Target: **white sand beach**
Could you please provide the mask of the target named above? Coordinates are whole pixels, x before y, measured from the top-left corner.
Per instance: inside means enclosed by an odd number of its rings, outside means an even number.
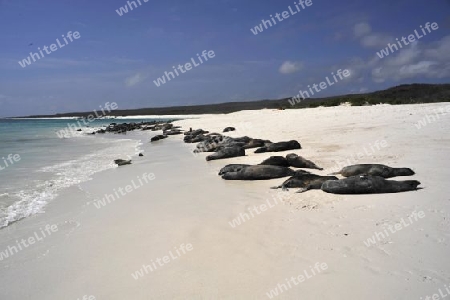
[[[345,106],[307,109],[244,111],[230,114],[194,116],[174,123],[184,128],[202,129],[219,133],[227,126],[237,127],[229,135],[268,139],[274,142],[296,139],[301,143],[303,149],[278,153],[255,154],[253,149],[247,150],[247,156],[207,162],[204,153],[192,155],[195,144],[184,144],[181,136],[172,136],[156,143],[144,143],[144,157],[133,158],[133,164],[99,173],[90,181],[68,189],[47,206],[44,213],[20,221],[0,231],[0,252],[21,239],[30,237],[48,224],[58,225],[58,231],[0,262],[0,299],[25,300],[81,299],[85,296],[111,300],[138,299],[384,299],[419,299],[445,292],[450,283],[450,189],[449,185],[450,115],[439,115],[439,120],[431,111],[448,107],[448,103],[418,105],[381,105],[361,107]],[[313,172],[324,175],[337,170],[338,164],[379,163],[397,167],[410,167],[417,173],[411,177],[398,177],[393,180],[419,179],[422,189],[412,192],[372,195],[335,195],[316,190],[298,194],[294,188],[286,192],[269,188],[283,182],[286,178],[267,181],[226,181],[217,176],[218,170],[229,163],[258,163],[272,155],[282,155],[295,153],[313,161],[325,170]],[[153,173],[155,178],[100,208],[93,203],[146,174]],[[267,204],[266,209],[234,227],[229,224],[250,208]],[[415,125],[428,114],[436,117],[435,122],[431,119],[420,129]],[[383,231],[386,236],[367,246],[367,240]],[[142,269],[143,265],[158,266],[151,271]],[[389,226],[397,228],[396,232],[388,231]],[[146,132],[148,139],[156,133]]]

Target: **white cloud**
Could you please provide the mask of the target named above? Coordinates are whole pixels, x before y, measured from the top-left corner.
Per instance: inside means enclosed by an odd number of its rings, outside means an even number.
[[[372,33],[372,29],[370,25],[366,22],[361,22],[354,25],[353,32],[355,37],[359,39],[362,46],[370,48],[371,47],[385,47],[390,42],[395,41],[392,37],[388,35],[380,33],[375,33],[377,32]]]
[[[399,50],[396,55],[392,56],[388,59],[386,60],[386,64],[392,66],[401,66],[412,63],[418,58],[419,58],[421,54],[421,50],[418,48],[418,44],[419,43],[415,42],[406,48],[400,49]]]
[[[365,36],[361,39],[361,44],[365,47],[386,47],[388,43],[392,42],[395,40],[390,36],[386,35],[377,33],[375,33]]]
[[[398,73],[398,77],[401,78],[409,78],[413,77],[417,75],[426,75],[431,72],[430,68],[435,65],[437,64],[437,62],[427,61],[421,61],[419,62],[414,64],[406,65],[402,66],[399,71]]]
[[[434,59],[438,59],[450,61],[450,35],[443,38],[439,41],[434,44],[435,47],[430,49],[425,50],[425,56],[428,58]]]
[[[144,76],[140,73],[138,73],[134,75],[125,79],[125,84],[127,87],[131,87],[136,85],[142,82],[146,77],[147,76]]]
[[[366,35],[370,33],[371,31],[371,27],[368,23],[364,22],[363,22],[356,24],[354,27],[354,33],[355,37],[359,37],[358,38]]]
[[[406,79],[419,80],[424,78],[435,79],[450,78],[450,34],[437,41],[429,43],[424,40],[419,41],[403,47],[386,57],[381,59],[376,55],[371,56],[366,59],[358,58],[354,58],[349,61],[345,68],[350,70],[351,74],[348,78],[350,82],[361,84],[369,79],[376,83],[405,80]]]
[[[302,69],[303,64],[300,62],[296,62],[286,61],[280,66],[279,71],[282,74],[289,74],[297,72]]]

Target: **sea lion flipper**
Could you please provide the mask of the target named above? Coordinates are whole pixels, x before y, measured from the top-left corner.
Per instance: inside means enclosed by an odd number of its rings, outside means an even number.
[[[297,193],[301,193],[305,192],[309,190],[309,187],[305,188],[301,188],[297,191],[295,192]]]

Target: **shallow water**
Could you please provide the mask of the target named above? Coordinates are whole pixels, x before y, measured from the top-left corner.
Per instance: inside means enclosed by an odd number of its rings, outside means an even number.
[[[88,135],[96,129],[111,123],[153,121],[148,119],[138,120],[114,120],[108,119],[92,121],[87,127],[81,122],[77,120],[59,119],[30,119],[12,120],[0,119],[0,228],[4,227],[13,222],[43,211],[44,207],[57,196],[62,189],[90,180],[93,174],[116,167],[112,160],[119,158],[131,158],[140,152],[141,140],[135,136],[109,134],[101,135]],[[81,132],[76,130],[81,127]]]

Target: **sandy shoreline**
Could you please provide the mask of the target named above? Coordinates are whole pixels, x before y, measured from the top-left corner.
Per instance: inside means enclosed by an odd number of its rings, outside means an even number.
[[[28,237],[45,224],[57,224],[60,229],[53,235],[0,263],[1,299],[81,299],[83,295],[92,295],[99,299],[269,299],[267,293],[283,284],[288,287],[276,299],[416,299],[437,293],[450,284],[450,230],[449,189],[447,179],[450,175],[448,156],[450,148],[448,116],[442,116],[419,129],[414,125],[429,113],[427,109],[446,107],[445,103],[418,105],[381,105],[366,107],[337,107],[279,111],[275,110],[247,111],[223,115],[206,115],[174,122],[184,128],[202,128],[211,132],[220,132],[229,125],[237,128],[229,136],[247,136],[278,141],[297,139],[304,149],[284,153],[296,153],[315,162],[325,169],[314,173],[327,174],[340,163],[381,163],[393,166],[413,168],[417,175],[411,178],[422,182],[423,190],[397,194],[344,196],[315,191],[299,194],[268,189],[285,179],[256,182],[226,182],[216,175],[219,169],[229,163],[258,163],[272,154],[255,154],[250,149],[245,157],[206,162],[204,153],[197,155],[190,153],[195,144],[183,144],[179,135],[154,144],[144,143],[144,158],[134,158],[134,165],[98,173],[92,181],[67,190],[46,208],[46,213],[17,223],[7,231],[0,231],[0,252],[16,239]],[[156,179],[100,209],[94,208],[93,201],[124,186],[145,173],[154,173]],[[408,219],[415,212],[423,212],[424,216],[369,247],[364,243],[376,233]],[[150,263],[171,253],[176,257],[136,281],[131,274]],[[253,206],[274,205],[234,228],[228,223]],[[304,282],[289,286],[285,279],[305,275]],[[317,262],[328,267],[312,276],[311,269]],[[185,253],[175,254],[182,244],[192,244],[192,250]]]

